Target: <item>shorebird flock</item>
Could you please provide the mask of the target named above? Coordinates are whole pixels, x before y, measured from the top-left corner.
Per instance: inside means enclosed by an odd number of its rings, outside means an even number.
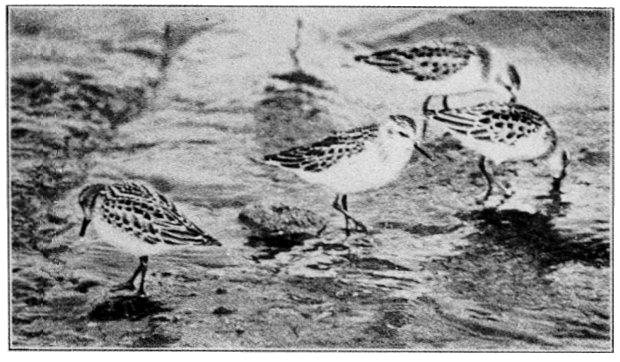
[[[393,48],[366,55],[356,55],[354,60],[386,72],[386,76],[408,77],[425,96],[422,108],[412,117],[405,115],[390,115],[388,119],[366,126],[335,132],[322,140],[264,156],[263,163],[277,166],[294,173],[304,181],[324,186],[336,195],[332,206],[344,216],[346,234],[350,235],[352,222],[355,231],[366,232],[370,229],[349,212],[347,195],[379,188],[395,180],[406,166],[415,150],[432,159],[422,146],[425,138],[427,125],[431,123],[452,135],[464,146],[479,154],[479,168],[487,182],[487,189],[476,201],[483,204],[492,194],[494,186],[500,190],[504,200],[512,196],[512,192],[494,178],[492,167],[508,161],[546,160],[553,177],[552,191],[558,194],[570,160],[568,152],[558,146],[557,135],[542,115],[524,105],[517,103],[517,93],[521,87],[521,79],[515,66],[484,46],[452,40],[421,42],[406,48]],[[139,258],[139,265],[129,280],[113,287],[114,291],[123,289],[134,290],[134,280],[141,275],[138,293],[144,295],[144,283],[149,255],[180,247],[222,245],[192,222],[186,219],[166,197],[145,185],[129,182],[108,185],[94,183],[84,188],[78,198],[84,216],[80,236],[84,236],[91,220],[100,237]],[[477,92],[491,95],[486,102],[449,107],[453,97]]]

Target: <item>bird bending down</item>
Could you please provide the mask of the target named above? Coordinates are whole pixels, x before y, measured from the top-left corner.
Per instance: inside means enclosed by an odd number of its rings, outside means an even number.
[[[296,174],[302,179],[310,183],[323,185],[337,194],[332,206],[345,216],[345,232],[349,235],[349,221],[353,222],[357,230],[367,232],[368,228],[348,212],[347,194],[365,191],[381,187],[397,178],[401,170],[407,165],[414,148],[431,158],[418,144],[421,132],[413,119],[403,115],[391,115],[389,121],[382,124],[374,124],[345,131],[334,132],[331,136],[307,146],[296,147],[274,154],[263,156],[266,163],[284,168]]]
[[[503,103],[489,102],[467,107],[449,108],[449,96],[442,96],[441,107],[429,110],[429,104],[434,97],[428,97],[425,101],[423,107],[424,115],[442,125],[444,129],[461,142],[462,145],[480,154],[479,167],[487,182],[487,190],[476,202],[481,203],[485,202],[491,194],[495,185],[500,189],[504,196],[504,200],[512,196],[512,192],[505,187],[493,177],[493,173],[487,171],[487,159],[498,165],[507,161],[531,161],[539,159],[546,161],[553,176],[551,193],[560,193],[561,181],[566,177],[566,169],[570,161],[569,153],[565,150],[558,147],[558,140],[555,132],[544,117],[535,111],[523,105],[515,103]]]
[[[142,184],[130,182],[124,182],[107,185],[103,184],[92,184],[85,187],[79,195],[79,204],[83,213],[83,220],[80,232],[80,237],[84,236],[91,221],[100,236],[106,241],[129,253],[139,256],[139,264],[132,276],[128,281],[113,287],[113,291],[125,289],[135,290],[134,281],[140,273],[141,279],[138,294],[145,295],[144,286],[149,254],[160,253],[176,247],[202,245],[221,245],[217,240],[203,232],[200,228],[180,214],[175,205],[163,195]]]
[[[516,68],[513,64],[507,63],[502,57],[483,46],[476,44],[469,44],[458,40],[442,41],[433,40],[416,43],[407,48],[394,48],[378,51],[368,55],[357,55],[354,59],[379,68],[383,70],[399,76],[403,75],[411,77],[422,90],[428,95],[468,93],[475,92],[490,92],[500,95],[507,94],[508,98],[501,96],[502,101],[509,100],[516,101],[516,92],[520,89],[521,80]]]

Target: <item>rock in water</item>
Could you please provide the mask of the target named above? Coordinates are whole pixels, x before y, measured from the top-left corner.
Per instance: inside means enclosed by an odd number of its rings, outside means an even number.
[[[220,316],[223,315],[227,315],[237,312],[235,311],[237,310],[228,308],[221,306],[220,306],[213,310],[213,314]]]
[[[286,243],[297,242],[305,239],[319,236],[327,225],[327,220],[323,217],[309,210],[299,208],[281,204],[275,205],[251,205],[242,210],[239,216],[239,220],[251,229],[253,239],[260,239],[265,241]]]
[[[88,315],[88,318],[93,321],[107,321],[127,319],[133,321],[139,320],[148,316],[170,311],[171,309],[164,306],[162,302],[149,299],[141,296],[131,295],[126,296],[122,295],[120,296],[115,296],[95,306]]]

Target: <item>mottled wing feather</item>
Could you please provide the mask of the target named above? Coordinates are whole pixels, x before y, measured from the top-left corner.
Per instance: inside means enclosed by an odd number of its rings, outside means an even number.
[[[319,172],[332,166],[345,157],[350,157],[363,151],[367,140],[377,137],[379,126],[375,124],[369,126],[356,128],[350,130],[334,132],[331,136],[307,146],[302,146],[296,147],[274,154],[264,156],[264,160],[269,163],[278,165],[282,167],[294,169],[299,169],[310,172]]]
[[[160,229],[161,234],[168,243],[177,243],[181,244],[186,243],[197,243],[201,244],[207,242],[214,242],[213,238],[205,234],[203,230],[180,214],[175,210],[162,210],[163,217],[156,217],[154,222]]]
[[[393,73],[403,73],[411,75],[418,81],[437,80],[441,80],[459,71],[469,64],[471,56],[476,54],[476,48],[457,41],[445,43],[437,42],[415,44],[411,49],[401,49],[395,48],[376,52],[369,55],[359,55],[355,57],[355,60],[364,62],[368,64],[377,66],[384,70]]]
[[[471,107],[427,111],[426,115],[441,123],[450,131],[461,137],[468,137],[474,140],[504,143],[512,145],[519,139],[537,131],[546,124],[544,117],[532,110],[522,105],[511,103],[502,104],[486,103]]]
[[[102,210],[104,219],[112,225],[122,229],[145,241],[153,244],[161,243],[181,245],[194,244],[219,244],[216,240],[203,232],[200,228],[180,214],[172,202],[164,196],[144,185],[127,182],[110,185],[103,194]]]
[[[144,184],[132,182],[125,182],[121,183],[117,183],[110,186],[111,190],[114,194],[122,195],[129,198],[134,198],[145,201],[147,200],[156,204],[160,204],[163,207],[167,208],[176,212],[176,206],[163,195],[153,190]]]

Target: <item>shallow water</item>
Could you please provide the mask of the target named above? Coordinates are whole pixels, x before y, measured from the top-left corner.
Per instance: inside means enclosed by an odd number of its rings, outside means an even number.
[[[566,58],[563,35],[544,32],[540,36],[559,47],[554,53],[531,47],[531,39],[507,36],[519,25],[502,17],[504,32],[489,31],[480,11],[461,17],[392,17],[384,33],[385,21],[371,20],[373,34],[350,19],[339,34],[310,15],[299,54],[303,71],[313,77],[295,78],[289,50],[294,41],[294,21],[275,28],[253,24],[254,17],[228,21],[222,29],[195,34],[178,49],[147,108],[138,117],[118,127],[113,147],[102,148],[88,157],[88,182],[127,179],[146,182],[170,197],[186,215],[225,246],[183,250],[151,257],[147,285],[148,299],[112,295],[107,289],[128,277],[137,264],[135,259],[99,242],[99,236],[91,232],[86,237],[96,242],[78,252],[77,225],[79,209],[75,199],[80,187],[76,187],[53,207],[75,226],[55,236],[53,242],[69,249],[55,254],[53,262],[40,256],[22,254],[12,263],[21,296],[14,301],[15,346],[209,348],[377,348],[469,350],[503,349],[608,350],[610,341],[610,244],[609,71],[603,60],[585,62],[578,56]],[[374,229],[369,235],[354,233],[346,238],[342,216],[330,207],[334,196],[287,173],[252,161],[267,152],[319,139],[330,131],[378,120],[396,110],[411,109],[409,95],[380,75],[366,74],[351,61],[362,36],[375,46],[403,43],[428,35],[423,29],[461,29],[499,46],[497,37],[506,40],[500,46],[515,54],[524,75],[524,102],[544,113],[572,154],[572,162],[561,195],[549,195],[551,180],[542,165],[506,164],[497,170],[498,177],[512,185],[516,195],[499,206],[497,196],[485,206],[475,205],[474,197],[485,188],[474,154],[431,128],[427,148],[436,156],[434,163],[415,154],[399,179],[384,188],[349,196],[349,211]],[[281,245],[258,239],[237,219],[242,208],[258,202],[279,203],[309,209],[330,220],[323,235]],[[543,61],[554,66],[542,76],[536,67]],[[575,41],[566,47],[589,49],[592,45]],[[282,40],[257,47],[267,35]],[[559,26],[568,26],[564,20],[545,18]],[[521,14],[531,25],[538,16]],[[550,87],[565,89],[565,94],[548,91]],[[582,76],[583,67],[588,67],[589,77]],[[53,306],[64,304],[66,308],[54,311]]]

